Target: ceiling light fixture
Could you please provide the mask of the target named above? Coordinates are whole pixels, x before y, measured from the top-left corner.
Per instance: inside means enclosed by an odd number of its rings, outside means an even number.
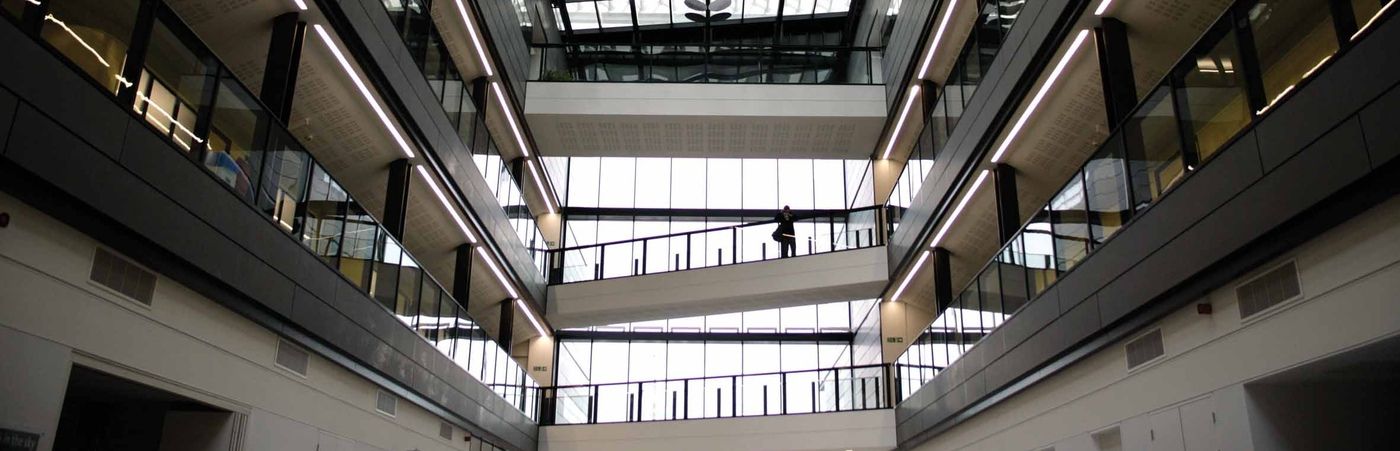
[[[300,10],[305,11],[309,8],[307,6],[304,1],[305,0],[293,0],[293,1]]]
[[[516,298],[515,301],[520,310],[522,310],[529,321],[541,336],[550,336],[530,308],[526,304],[521,298]]]
[[[1103,16],[1109,6],[1113,0],[1103,0],[1096,9],[1094,13],[1097,16]]]
[[[375,99],[371,92],[365,84],[356,73],[351,65],[339,48],[334,43],[321,24],[315,24],[314,29],[350,78],[386,128],[407,158],[411,159],[416,156],[387,115]]]
[[[462,0],[456,0],[456,5],[460,16],[461,16],[482,66],[486,77],[493,77],[493,72],[490,61],[487,57],[480,39],[474,26],[466,11]]]
[[[1385,5],[1367,21],[1367,23],[1359,28],[1358,31],[1351,36],[1350,40],[1355,40],[1368,30],[1377,20],[1384,16],[1391,7],[1400,2],[1395,1],[1391,1]]]
[[[476,251],[481,257],[501,284],[506,290],[510,298],[520,298],[519,293],[504,275],[495,261],[488,255],[483,247],[476,247]]]
[[[546,205],[547,209],[550,214],[557,213],[549,192],[545,187],[541,177],[535,166],[532,162],[527,162],[528,167],[542,198]]]
[[[989,170],[983,170],[968,191],[963,197],[941,229],[936,235],[929,247],[936,247],[940,245],[941,241],[960,215],[972,197],[984,182],[989,174]]]
[[[1075,55],[1088,35],[1088,29],[1080,31],[1068,50],[1057,64],[1045,82],[1015,124],[992,157],[991,162],[998,163],[1027,122],[1029,117],[1033,114],[1062,73],[1069,62]]]
[[[889,137],[886,148],[881,159],[888,159],[892,152],[896,139],[899,135],[902,129],[903,124],[907,118],[913,103],[919,93],[920,89],[919,84],[911,87],[909,94],[899,119],[896,123],[893,131]]]
[[[492,87],[498,99],[502,111],[506,117],[507,121],[510,126],[522,154],[522,157],[528,158],[530,155],[522,134],[503,93],[500,83],[496,81],[492,81]]]
[[[891,298],[891,302],[897,302],[907,287],[911,282],[913,278],[925,263],[931,254],[931,251],[925,250],[910,271],[906,275],[904,279]]]
[[[469,244],[475,244],[477,240],[476,236],[469,230],[465,223],[439,187],[432,180],[424,166],[416,166],[417,171],[423,181],[437,197],[444,209],[448,212],[452,219],[459,229],[466,237]]]
[[[917,78],[922,80],[926,77],[935,53],[940,43],[956,5],[957,1],[946,2],[948,5],[942,18],[922,65]]]

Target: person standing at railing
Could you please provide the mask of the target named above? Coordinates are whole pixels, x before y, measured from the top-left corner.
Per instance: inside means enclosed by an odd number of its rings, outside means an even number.
[[[774,240],[779,242],[781,257],[785,258],[796,255],[796,242],[794,222],[794,216],[790,206],[784,206],[782,210],[775,217],[778,226],[773,235]]]

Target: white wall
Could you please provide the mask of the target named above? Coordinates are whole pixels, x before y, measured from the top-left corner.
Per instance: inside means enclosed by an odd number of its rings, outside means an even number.
[[[0,355],[0,425],[45,433],[40,450],[50,449],[66,384],[70,360],[249,416],[244,450],[315,450],[327,435],[341,438],[346,447],[321,449],[467,450],[463,431],[455,428],[451,442],[438,437],[439,419],[401,399],[396,418],[374,412],[376,386],[335,364],[312,355],[307,378],[273,366],[278,336],[163,276],[157,283],[153,304],[148,307],[123,298],[86,281],[96,242],[4,194],[0,194],[0,210],[12,214],[11,225],[0,230]]]
[[[749,450],[782,451],[821,450],[887,450],[895,447],[894,415],[891,409],[851,412],[789,415],[780,416],[588,425],[547,426],[540,429],[540,449],[544,451],[605,450],[613,451],[652,450],[680,451]]]
[[[553,326],[559,329],[782,307],[875,298],[888,280],[886,247],[882,246],[791,258],[622,278],[550,286],[547,318]]]
[[[1288,259],[1297,259],[1303,294],[1300,299],[1259,314],[1242,324],[1233,289],[1253,274],[1218,289],[1199,301],[1214,305],[1213,315],[1198,315],[1193,304],[1158,322],[1163,331],[1166,357],[1128,373],[1121,343],[1110,347],[1041,382],[919,446],[919,450],[1038,450],[1055,443],[1057,451],[1087,449],[1086,434],[1119,425],[1125,449],[1222,450],[1269,449],[1252,443],[1250,418],[1243,383],[1400,334],[1400,304],[1394,300],[1400,285],[1400,199],[1393,199],[1258,269],[1263,272]]]

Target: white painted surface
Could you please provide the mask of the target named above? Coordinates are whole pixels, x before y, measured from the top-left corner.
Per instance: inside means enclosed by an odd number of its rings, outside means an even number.
[[[1395,302],[1395,293],[1400,292],[1400,199],[1392,199],[1257,269],[1265,271],[1290,258],[1298,262],[1303,297],[1250,318],[1247,324],[1241,323],[1234,288],[1255,274],[1247,274],[1200,299],[1213,305],[1214,315],[1199,315],[1192,304],[1160,320],[1167,355],[1158,362],[1128,374],[1122,344],[1113,345],[1014,396],[919,446],[917,450],[1033,450],[1084,433],[1119,425],[1124,450],[1190,449],[1231,450],[1277,449],[1279,432],[1257,429],[1291,422],[1260,423],[1249,413],[1249,403],[1287,402],[1287,398],[1246,400],[1244,383],[1400,334],[1400,303]],[[1077,447],[1057,447],[1055,451],[1077,451]]]
[[[550,426],[540,428],[540,451],[572,451],[595,450],[624,451],[662,450],[669,451],[758,450],[775,451],[836,450],[886,450],[895,448],[894,414],[891,409],[869,411],[721,419],[690,420],[592,425]]]
[[[874,298],[888,279],[886,248],[884,246],[799,257],[656,274],[550,286],[547,317],[553,326],[560,329],[781,307]]]
[[[150,308],[119,297],[86,282],[96,242],[6,195],[0,194],[0,210],[12,214],[10,226],[0,230],[0,305],[0,409],[2,423],[47,431],[39,449],[49,451],[72,361],[105,365],[126,377],[156,383],[162,388],[249,416],[244,437],[244,451],[316,451],[319,435],[326,432],[355,442],[362,449],[441,451],[466,449],[466,441],[449,442],[438,437],[439,418],[407,403],[400,403],[397,417],[391,418],[373,412],[376,386],[331,362],[312,355],[306,378],[275,367],[276,334],[164,277],[159,278]]]
[[[768,158],[867,158],[879,138],[886,116],[884,85],[808,85],[669,83],[573,83],[529,82],[525,114],[542,154],[557,156],[748,157],[758,154]]]

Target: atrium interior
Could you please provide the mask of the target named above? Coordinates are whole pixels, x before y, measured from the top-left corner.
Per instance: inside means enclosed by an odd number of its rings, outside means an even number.
[[[323,451],[846,450],[1163,451],[1388,449],[1400,411],[1400,58],[1396,0],[0,0],[0,204],[0,450]]]

